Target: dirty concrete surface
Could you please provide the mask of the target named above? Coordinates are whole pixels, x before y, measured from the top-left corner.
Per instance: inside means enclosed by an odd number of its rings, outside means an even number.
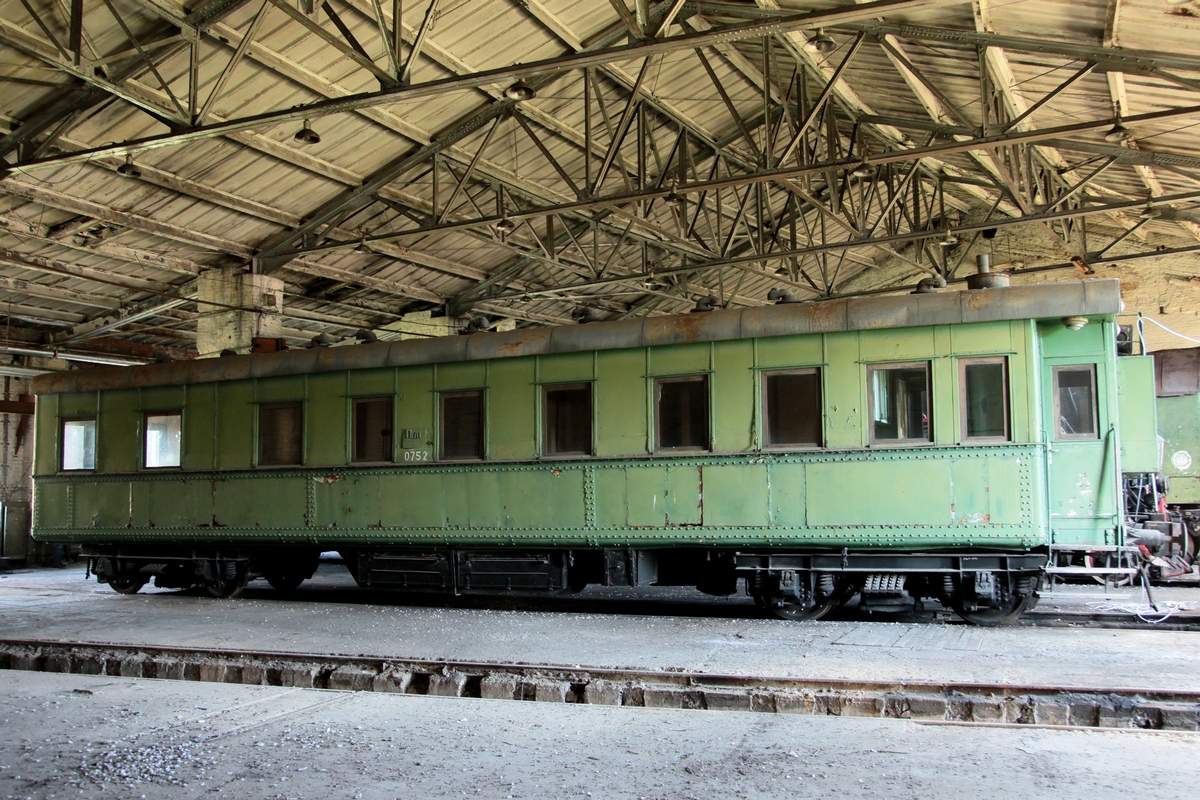
[[[608,707],[189,683],[111,677],[8,672],[0,699],[0,796],[7,798],[429,798],[553,798],[675,799],[880,797],[945,800],[983,796],[1103,800],[1146,790],[1162,800],[1194,797],[1200,770],[1200,734],[940,726],[895,720]]]
[[[5,638],[376,656],[412,659],[689,671],[750,676],[968,682],[1200,690],[1200,630],[1119,630],[1079,627],[977,629],[954,621],[878,622],[849,610],[835,620],[801,623],[761,618],[748,598],[718,599],[697,594],[593,592],[555,600],[507,601],[442,598],[406,600],[397,595],[359,591],[342,566],[329,564],[292,596],[285,598],[257,580],[239,600],[222,600],[181,592],[148,589],[128,597],[84,579],[82,567],[58,571],[31,571],[0,576],[0,630]],[[1105,592],[1099,585],[1078,587],[1043,605],[1086,611],[1089,601],[1139,603],[1136,592]],[[1168,589],[1157,594],[1200,610],[1200,589]],[[1196,611],[1180,616],[1196,621]]]

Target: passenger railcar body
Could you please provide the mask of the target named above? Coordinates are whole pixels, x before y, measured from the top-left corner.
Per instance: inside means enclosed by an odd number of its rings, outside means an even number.
[[[858,592],[865,607],[902,608],[935,596],[976,622],[1009,621],[1032,604],[1052,547],[1116,546],[1122,543],[1121,459],[1136,456],[1141,444],[1121,439],[1113,320],[1121,305],[1116,281],[1098,280],[1037,286],[838,300],[554,328],[240,356],[130,368],[104,368],[38,378],[34,535],[42,541],[83,542],[95,575],[120,591],[135,591],[152,577],[162,586],[204,585],[215,594],[230,594],[260,574],[283,589],[310,577],[322,550],[340,550],[361,586],[439,591],[564,590],[588,585],[690,585],[715,594],[733,593],[740,578],[760,603],[782,617],[814,617]]]

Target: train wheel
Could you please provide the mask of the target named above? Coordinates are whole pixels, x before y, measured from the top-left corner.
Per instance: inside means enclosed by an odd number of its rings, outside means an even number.
[[[264,576],[273,589],[281,593],[289,593],[298,589],[305,579],[303,575],[292,573],[279,573],[273,574],[267,573]]]
[[[778,619],[797,621],[809,621],[819,619],[851,598],[854,593],[854,586],[848,581],[842,580],[837,582],[832,591],[826,595],[815,600],[807,606],[781,595],[770,597],[756,596],[756,602]]]
[[[965,610],[961,601],[954,603],[954,610],[960,617],[971,624],[990,627],[1008,625],[1018,620],[1026,611],[1034,605],[1035,598],[1030,595],[1022,596],[1013,594],[1003,606],[996,608],[982,608],[971,611]]]
[[[239,596],[245,588],[247,581],[245,566],[236,562],[215,562],[212,566],[212,577],[204,582],[204,589],[209,595],[216,598],[234,598]]]
[[[114,577],[108,581],[110,586],[114,591],[122,594],[129,595],[138,593],[143,586],[148,582],[149,576],[135,573],[135,574]]]

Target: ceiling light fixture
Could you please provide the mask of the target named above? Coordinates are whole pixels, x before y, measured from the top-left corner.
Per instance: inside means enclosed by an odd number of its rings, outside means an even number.
[[[536,97],[536,91],[530,86],[522,81],[518,81],[511,85],[504,90],[504,96],[509,99],[517,101],[525,101],[530,100]]]
[[[803,47],[809,51],[824,55],[830,53],[837,48],[837,43],[821,29],[817,29],[815,35],[808,39]]]
[[[960,240],[958,238],[953,232],[947,231],[942,239],[937,242],[939,246],[947,248],[952,247],[958,244]]]
[[[666,206],[673,208],[677,208],[681,206],[685,203],[685,197],[676,191],[676,184],[673,180],[669,194],[665,196],[663,201]]]
[[[121,175],[126,177],[135,178],[140,177],[142,173],[138,167],[133,163],[131,155],[127,153],[125,163],[117,167],[116,172]]]
[[[874,178],[876,173],[875,167],[869,163],[864,154],[860,163],[851,173],[852,176],[863,180],[868,180]]]
[[[1161,216],[1161,212],[1153,206],[1151,202],[1148,200],[1147,204],[1143,210],[1139,214],[1139,219],[1146,221],[1154,220]]]
[[[1133,135],[1131,131],[1122,124],[1120,117],[1117,117],[1115,124],[1104,135],[1105,141],[1112,143],[1118,143],[1128,141]]]
[[[302,127],[294,136],[294,140],[299,143],[307,145],[312,145],[317,144],[321,141],[321,137],[315,130],[310,127],[310,122],[306,118]]]

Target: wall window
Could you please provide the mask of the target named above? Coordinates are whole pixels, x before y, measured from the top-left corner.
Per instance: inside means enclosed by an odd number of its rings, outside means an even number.
[[[964,359],[959,361],[960,370],[962,439],[1005,441],[1010,440],[1007,376],[1007,359],[1003,357],[992,358]]]
[[[709,392],[707,375],[681,378],[664,378],[655,380],[656,450],[708,450],[710,446],[709,419]]]
[[[259,406],[259,464],[266,466],[298,465],[303,463],[303,429],[304,423],[303,404],[298,402],[263,404]]]
[[[95,468],[96,445],[96,419],[90,418],[67,419],[62,421],[62,454],[61,466],[62,470],[91,470]]]
[[[1095,365],[1071,365],[1053,367],[1055,408],[1057,439],[1094,439],[1098,437]]]
[[[592,453],[592,390],[590,384],[551,385],[543,388],[543,455],[588,455]]]
[[[359,398],[353,400],[353,445],[352,462],[383,462],[392,460],[393,424],[393,401],[391,397]]]
[[[484,398],[482,390],[441,394],[440,436],[441,440],[440,457],[444,459],[482,459],[484,455]]]
[[[932,430],[930,418],[930,362],[903,363],[868,367],[869,398],[872,442],[919,442],[932,440]]]
[[[148,468],[179,467],[181,462],[182,414],[178,410],[173,412],[147,413],[144,419],[144,466]]]
[[[822,418],[820,372],[816,368],[783,372],[769,372],[762,375],[763,417],[765,421],[764,442],[765,446],[780,446],[784,445],[818,447],[822,444]]]

